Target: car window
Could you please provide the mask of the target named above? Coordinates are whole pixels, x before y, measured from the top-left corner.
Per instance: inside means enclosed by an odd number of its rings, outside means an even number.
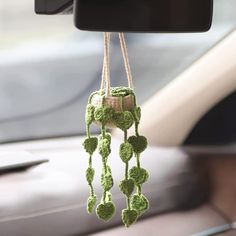
[[[85,134],[84,113],[87,98],[91,92],[99,88],[103,54],[102,34],[100,33],[78,31],[73,25],[73,15],[45,16],[36,15],[33,10],[33,1],[26,0],[18,1],[8,0],[0,3],[0,133],[0,142],[6,142],[53,137]],[[132,70],[134,77],[135,89],[138,95],[138,102],[142,103],[167,84],[183,71],[220,40],[232,31],[236,25],[236,17],[235,12],[236,4],[235,0],[215,0],[213,24],[212,28],[208,33],[186,34],[126,34]],[[112,39],[112,59],[111,64],[112,86],[127,85],[117,38],[113,34]]]

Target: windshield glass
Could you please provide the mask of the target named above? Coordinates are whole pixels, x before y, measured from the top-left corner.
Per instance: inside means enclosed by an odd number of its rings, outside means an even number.
[[[100,83],[103,54],[102,33],[86,32],[78,31],[73,25],[73,15],[45,16],[39,16],[34,13],[33,1],[25,0],[18,1],[8,0],[0,3],[0,106],[1,110],[0,117],[0,142],[5,142],[83,134],[85,133],[84,112],[89,94],[100,87]],[[236,28],[236,17],[235,13],[236,5],[236,0],[215,0],[213,24],[212,28],[208,33],[186,34],[126,34],[127,41],[134,81],[139,103],[142,103],[182,72],[216,43]],[[111,64],[112,86],[126,85],[124,69],[117,38],[112,36]]]

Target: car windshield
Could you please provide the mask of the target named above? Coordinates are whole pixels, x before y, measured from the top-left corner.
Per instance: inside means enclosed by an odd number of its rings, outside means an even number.
[[[33,1],[24,0],[18,1],[9,0],[0,2],[0,131],[0,143],[6,142],[85,134],[84,113],[88,95],[99,88],[101,73],[103,53],[102,33],[83,32],[76,29],[73,25],[73,15],[45,16],[36,15],[33,10]],[[215,44],[233,30],[236,26],[236,17],[235,13],[236,5],[236,0],[214,0],[214,15],[212,28],[208,33],[186,34],[126,34],[127,41],[131,64],[134,77],[135,89],[138,94],[139,103],[142,103],[181,73]],[[126,83],[121,54],[118,45],[118,39],[112,36],[112,49],[111,72],[112,86],[125,85]]]

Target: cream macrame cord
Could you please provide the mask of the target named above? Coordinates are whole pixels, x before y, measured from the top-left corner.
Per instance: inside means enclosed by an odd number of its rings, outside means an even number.
[[[110,60],[109,56],[110,46],[110,33],[106,32],[104,32],[104,54],[103,67],[102,74],[101,91],[104,90],[105,90],[105,93],[106,97],[110,95]]]
[[[133,82],[131,70],[129,60],[128,52],[125,40],[124,33],[119,33],[119,37],[120,41],[121,49],[124,61],[126,71],[128,80],[128,84],[129,88],[133,89]]]
[[[105,95],[106,97],[110,95],[111,86],[110,81],[110,37],[111,33],[105,32],[104,35],[104,53],[103,68],[102,72],[101,91],[104,90],[105,90]],[[129,61],[128,52],[125,40],[124,33],[119,33],[119,35],[121,50],[124,62],[126,72],[128,81],[128,87],[131,89],[133,89],[133,82],[131,70]]]

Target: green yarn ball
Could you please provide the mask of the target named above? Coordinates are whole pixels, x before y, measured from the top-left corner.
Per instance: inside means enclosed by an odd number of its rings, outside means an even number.
[[[102,138],[99,142],[99,153],[103,158],[107,158],[110,154],[111,153],[110,144],[110,140],[105,138],[103,140]]]
[[[146,137],[142,136],[132,136],[130,137],[129,137],[128,141],[132,146],[135,153],[139,154],[143,152],[147,147],[148,143]]]
[[[134,190],[135,186],[134,181],[131,179],[125,179],[121,181],[119,186],[121,191],[127,196],[130,196]]]
[[[148,180],[149,176],[148,172],[144,169],[143,168],[139,168],[135,166],[136,167],[132,167],[129,171],[129,177],[134,180],[135,184],[136,185],[140,185],[144,183]]]
[[[144,213],[148,208],[149,210],[149,202],[145,196],[141,194],[142,195],[136,194],[132,196],[131,201],[131,205],[132,209],[136,210],[139,214],[140,215]]]
[[[97,107],[95,110],[94,115],[94,119],[98,122],[104,125],[112,119],[113,115],[113,113],[114,113],[112,108],[108,106],[102,105],[104,106]]]
[[[138,218],[138,212],[135,210],[124,209],[122,212],[122,220],[126,227],[128,227],[134,223],[135,223]]]
[[[94,179],[95,171],[92,167],[89,167],[86,171],[86,177],[87,181],[89,184],[90,185],[91,185]]]
[[[122,160],[122,161],[126,163],[132,158],[133,154],[133,150],[132,145],[128,142],[124,142],[126,143],[122,143],[120,146],[120,150],[119,153],[120,157]]]
[[[106,174],[104,173],[102,173],[101,178],[101,184],[103,188],[105,191],[109,191],[113,186],[114,185],[113,178],[111,174],[112,173],[107,172]]]
[[[141,108],[139,107],[135,107],[133,110],[133,114],[135,122],[139,123],[141,119]]]
[[[92,213],[97,201],[97,197],[94,195],[95,196],[90,196],[87,201],[87,212],[91,214]]]
[[[118,112],[114,113],[113,120],[118,128],[119,128],[124,131],[125,130],[129,129],[133,124],[134,123],[134,119],[132,113],[128,111],[123,111],[125,112]]]
[[[89,104],[88,103],[86,110],[86,114],[85,118],[86,120],[86,124],[91,125],[94,120],[94,115],[95,107],[93,105]]]
[[[115,213],[115,206],[112,202],[108,202],[106,203],[101,203],[97,206],[96,211],[96,215],[97,213],[98,218],[104,221],[108,221],[112,218]]]
[[[83,143],[84,148],[88,154],[89,153],[91,155],[94,153],[97,148],[98,143],[98,139],[95,137],[89,137],[91,138],[86,138]]]

